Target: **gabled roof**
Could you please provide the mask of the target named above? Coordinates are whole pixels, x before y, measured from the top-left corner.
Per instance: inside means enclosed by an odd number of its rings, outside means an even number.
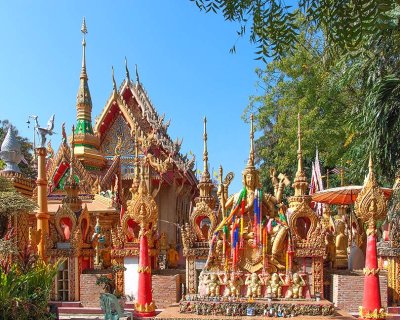
[[[66,143],[61,143],[60,147],[52,160],[52,164],[47,172],[47,179],[50,187],[49,190],[49,194],[56,187],[59,182],[67,172],[70,166],[71,154],[70,149]],[[84,167],[80,161],[76,160],[74,162],[74,174],[78,177],[80,184],[80,192],[86,194],[90,194],[94,183],[94,181],[92,177],[89,173]]]
[[[141,82],[134,83],[128,80],[124,80],[117,91],[113,90],[101,114],[96,120],[94,130],[99,134],[101,141],[104,137],[105,133],[109,128],[118,114],[122,114],[130,128],[132,134],[137,128],[147,136],[154,136],[158,148],[162,152],[158,156],[172,159],[176,168],[183,173],[187,177],[190,184],[197,184],[197,180],[193,172],[194,160],[182,155],[179,151],[183,140],[173,142],[167,132],[170,121],[164,122],[164,116],[159,116],[150,100],[146,91],[145,91]]]

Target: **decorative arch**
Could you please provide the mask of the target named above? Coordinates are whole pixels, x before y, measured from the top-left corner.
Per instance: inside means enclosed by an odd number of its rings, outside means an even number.
[[[202,201],[198,202],[200,203],[197,203],[195,208],[190,218],[190,222],[192,230],[194,230],[197,238],[199,240],[209,240],[213,232],[216,227],[217,222],[213,211],[206,202]],[[210,221],[210,226],[208,232],[208,239],[204,239],[204,236],[202,231],[200,227],[200,223],[204,218],[208,218]]]
[[[72,240],[76,228],[77,222],[75,213],[67,206],[63,205],[58,208],[58,209],[55,215],[55,226],[57,231],[61,237],[64,241],[68,241]]]

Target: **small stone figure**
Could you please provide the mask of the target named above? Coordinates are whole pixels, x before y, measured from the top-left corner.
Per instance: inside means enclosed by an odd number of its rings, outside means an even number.
[[[241,286],[243,285],[243,281],[241,277],[240,276],[236,276],[234,272],[233,272],[229,275],[228,273],[225,283],[226,287],[225,291],[224,296],[229,297],[229,296],[234,297],[239,297],[241,293]]]
[[[269,293],[275,298],[280,298],[281,296],[281,291],[282,291],[281,287],[283,283],[280,279],[279,275],[277,273],[273,273],[275,274],[272,274],[269,286],[267,288],[267,293]]]
[[[253,274],[248,275],[245,282],[245,285],[247,285],[247,292],[246,297],[250,298],[251,297],[253,298],[262,296],[261,295],[261,289],[262,283],[259,277],[256,273],[251,273]]]
[[[303,288],[305,284],[304,280],[302,278],[298,273],[294,273],[292,283],[289,289],[288,288],[288,293],[287,298],[292,298],[296,299],[299,298],[303,298]]]
[[[208,280],[207,278],[204,282],[206,286],[206,295],[209,296],[214,297],[218,297],[220,294],[220,286],[221,282],[218,275],[214,273],[212,274],[210,274]]]

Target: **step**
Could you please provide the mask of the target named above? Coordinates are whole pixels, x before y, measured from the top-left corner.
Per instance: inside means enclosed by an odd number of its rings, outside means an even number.
[[[81,302],[79,301],[49,301],[49,306],[50,304],[55,305],[60,308],[61,307],[73,307],[77,308],[82,307]]]

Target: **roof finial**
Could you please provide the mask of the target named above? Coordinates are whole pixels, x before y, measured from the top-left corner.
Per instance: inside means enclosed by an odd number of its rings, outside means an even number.
[[[248,162],[247,166],[250,167],[254,167],[254,160],[255,156],[254,145],[254,126],[253,122],[254,120],[254,116],[252,113],[250,116],[250,149]]]
[[[372,154],[370,151],[369,158],[369,173],[371,174],[373,171],[373,163],[372,158]]]
[[[298,114],[298,130],[297,134],[298,138],[298,152],[297,150],[298,158],[298,172],[301,173],[303,172],[303,160],[302,156],[301,139],[301,120],[300,111]]]
[[[205,116],[204,119],[204,128],[203,139],[204,143],[203,158],[203,174],[208,174],[208,158],[207,141],[207,126],[206,128],[207,120]]]
[[[114,76],[114,69],[112,65],[112,77],[113,85],[113,89],[116,94],[117,91],[117,87],[116,82]]]
[[[130,78],[130,75],[128,67],[128,64],[126,56],[125,57],[125,65],[126,73],[126,77],[128,84],[129,86],[131,82]]]
[[[86,68],[86,44],[85,35],[88,33],[86,25],[85,17],[83,17],[83,23],[82,21],[81,31],[83,35],[82,46],[83,50],[82,59],[82,63],[81,78],[87,79]]]
[[[138,67],[136,63],[135,65],[136,79],[137,84],[141,83],[140,82],[139,78]]]

